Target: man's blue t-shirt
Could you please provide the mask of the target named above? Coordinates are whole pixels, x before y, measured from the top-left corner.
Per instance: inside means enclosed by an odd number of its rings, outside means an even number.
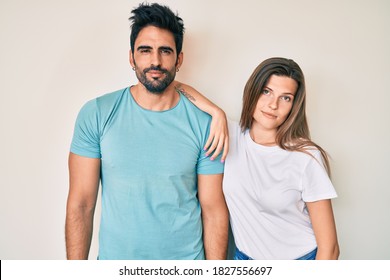
[[[192,103],[182,96],[176,106],[166,111],[152,111],[144,109],[137,104],[130,93],[129,87],[92,100],[85,104],[78,115],[71,147],[71,152],[81,156],[101,159],[102,209],[99,238],[99,259],[205,259],[202,238],[202,226],[200,205],[197,196],[197,174],[223,174],[223,164],[218,160],[211,161],[203,150],[209,132],[210,116],[196,108]]]

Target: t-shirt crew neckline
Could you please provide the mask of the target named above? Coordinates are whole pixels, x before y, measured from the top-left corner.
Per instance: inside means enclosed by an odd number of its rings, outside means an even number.
[[[145,108],[138,104],[138,103],[135,99],[132,93],[131,92],[131,88],[135,85],[133,85],[129,87],[128,86],[127,90],[130,97],[139,109],[146,112],[155,113],[164,113],[172,111],[177,108],[182,101],[182,97],[180,93],[179,95],[179,100],[173,107],[166,110],[150,110]]]
[[[265,152],[272,152],[280,150],[280,147],[277,145],[271,146],[267,146],[257,143],[251,138],[249,129],[247,129],[244,135],[245,139],[249,146],[253,147],[253,149],[254,149]]]

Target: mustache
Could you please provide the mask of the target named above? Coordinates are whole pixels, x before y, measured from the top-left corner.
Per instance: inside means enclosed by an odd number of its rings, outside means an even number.
[[[153,67],[145,68],[143,71],[144,75],[145,74],[150,71],[159,71],[165,74],[166,73],[168,73],[168,70],[157,66],[157,67],[155,66],[151,66]]]

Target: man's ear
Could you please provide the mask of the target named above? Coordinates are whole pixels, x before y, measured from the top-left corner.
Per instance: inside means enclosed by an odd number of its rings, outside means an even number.
[[[180,68],[183,62],[183,57],[184,55],[182,51],[178,56],[177,58],[176,65],[176,69]]]
[[[134,57],[131,48],[129,51],[129,62],[132,68],[136,68],[135,67]]]

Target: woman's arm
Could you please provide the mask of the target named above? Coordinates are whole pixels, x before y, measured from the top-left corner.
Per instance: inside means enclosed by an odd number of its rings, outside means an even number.
[[[207,155],[211,155],[211,160],[215,159],[223,150],[221,160],[221,162],[225,161],[228,152],[229,146],[229,142],[227,120],[226,115],[223,110],[213,103],[200,93],[192,87],[175,81],[175,88],[177,92],[182,94],[196,106],[201,110],[207,113],[212,116],[212,119],[209,136],[205,145],[203,149],[207,150]]]
[[[330,198],[325,200],[323,200],[312,202],[306,202],[307,205],[313,228],[318,247],[316,259],[337,260],[339,256],[339,247],[337,237],[336,228],[331,202]]]

